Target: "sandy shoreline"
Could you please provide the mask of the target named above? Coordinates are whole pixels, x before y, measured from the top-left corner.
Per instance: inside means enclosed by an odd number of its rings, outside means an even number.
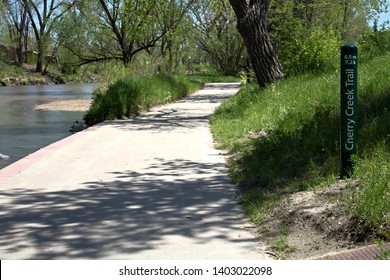
[[[74,99],[70,100],[60,100],[34,106],[35,111],[36,110],[55,111],[87,111],[91,105],[92,99]]]

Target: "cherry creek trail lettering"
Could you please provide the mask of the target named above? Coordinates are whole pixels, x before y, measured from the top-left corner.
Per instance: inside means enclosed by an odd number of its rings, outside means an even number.
[[[354,148],[354,134],[356,123],[356,122],[353,118],[355,113],[354,104],[355,106],[354,89],[351,89],[346,91],[347,101],[347,106],[345,110],[345,114],[348,118],[347,121],[347,125],[345,149],[351,152]],[[353,86],[355,77],[354,69],[345,69],[346,79],[345,84],[345,88],[347,88]]]

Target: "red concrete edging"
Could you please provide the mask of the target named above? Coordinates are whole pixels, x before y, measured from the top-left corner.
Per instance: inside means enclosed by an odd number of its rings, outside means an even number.
[[[7,166],[0,170],[0,187],[16,176],[32,166],[44,158],[65,146],[68,145],[77,139],[84,137],[90,132],[95,130],[99,127],[104,125],[104,122],[96,125],[66,137],[49,145],[44,147],[29,155]]]
[[[383,251],[384,250],[389,251],[390,249],[390,243],[385,243],[383,248],[381,248],[377,245],[371,245],[361,248],[351,250],[339,253],[336,253],[332,255],[328,255],[318,258],[318,260],[376,260],[380,256]]]

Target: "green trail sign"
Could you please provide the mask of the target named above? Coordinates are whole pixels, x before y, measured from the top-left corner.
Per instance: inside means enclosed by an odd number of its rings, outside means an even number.
[[[340,70],[341,78],[340,90],[341,104],[341,123],[340,132],[341,154],[341,178],[348,177],[353,167],[351,156],[356,153],[357,137],[357,121],[358,117],[357,90],[357,79],[358,51],[356,46],[352,45],[344,45],[341,49],[341,72]]]

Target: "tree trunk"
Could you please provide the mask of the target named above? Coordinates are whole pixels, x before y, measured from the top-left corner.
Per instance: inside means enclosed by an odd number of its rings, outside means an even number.
[[[252,0],[249,5],[247,1],[237,0],[229,0],[234,10],[237,17],[237,28],[242,37],[247,48],[250,59],[258,82],[261,87],[265,87],[267,85],[284,76],[283,70],[273,47],[267,30],[266,21],[269,0]]]
[[[36,70],[34,70],[38,73],[42,73],[43,71],[43,60],[44,56],[43,52],[44,46],[43,47],[42,36],[39,41],[38,39],[37,45],[38,43],[38,52],[37,57]]]
[[[23,55],[24,39],[24,33],[27,20],[27,12],[25,8],[24,9],[20,18],[20,24],[19,26],[15,26],[17,30],[17,64],[21,66],[22,64],[23,66],[24,59]]]

